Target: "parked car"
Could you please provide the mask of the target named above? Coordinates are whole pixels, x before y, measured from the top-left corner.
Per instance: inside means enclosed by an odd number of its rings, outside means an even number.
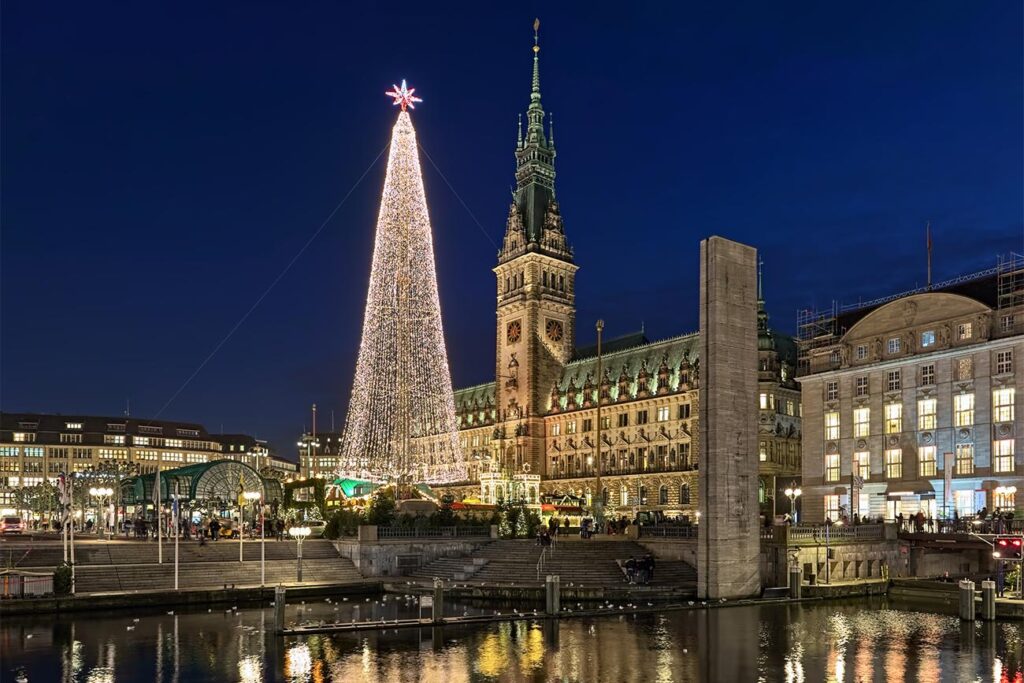
[[[0,522],[0,534],[21,534],[25,529],[25,525],[21,517],[14,516],[4,516]]]

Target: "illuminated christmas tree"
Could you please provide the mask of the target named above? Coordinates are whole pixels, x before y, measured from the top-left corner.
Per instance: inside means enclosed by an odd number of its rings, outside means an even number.
[[[402,108],[393,128],[386,177],[377,223],[375,242],[361,342],[341,450],[340,475],[364,480],[405,485],[418,482],[441,483],[465,479],[464,463],[458,439],[453,394],[443,333],[434,261],[432,235],[418,155],[416,135],[408,110],[421,100],[403,83],[387,94]]]

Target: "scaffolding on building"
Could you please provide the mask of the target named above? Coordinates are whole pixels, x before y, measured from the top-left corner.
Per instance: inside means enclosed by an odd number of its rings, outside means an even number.
[[[997,309],[1002,310],[1024,305],[1024,255],[1013,252],[1007,255],[998,257],[996,270],[997,274]]]
[[[800,309],[797,314],[797,330],[798,374],[805,374],[809,369],[809,357],[816,349],[833,345],[842,332],[837,327],[839,305],[834,299],[831,305],[828,309]]]

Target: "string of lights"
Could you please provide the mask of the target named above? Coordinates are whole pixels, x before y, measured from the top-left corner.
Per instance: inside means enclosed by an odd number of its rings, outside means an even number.
[[[376,228],[375,243],[358,359],[341,446],[339,476],[384,483],[409,484],[418,482],[439,483],[465,480],[465,467],[458,438],[453,392],[443,333],[430,223],[417,148],[416,134],[406,107],[419,100],[403,85],[390,94],[402,108],[392,132],[386,176]]]

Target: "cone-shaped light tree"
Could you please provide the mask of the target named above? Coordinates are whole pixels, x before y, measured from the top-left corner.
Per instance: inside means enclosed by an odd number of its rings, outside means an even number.
[[[379,212],[361,342],[342,442],[339,475],[365,480],[406,485],[419,482],[441,483],[465,479],[465,468],[458,438],[452,387],[446,351],[437,286],[431,228],[419,160],[415,131],[408,110],[419,100],[404,83],[389,94],[402,109],[393,128],[385,182]]]

